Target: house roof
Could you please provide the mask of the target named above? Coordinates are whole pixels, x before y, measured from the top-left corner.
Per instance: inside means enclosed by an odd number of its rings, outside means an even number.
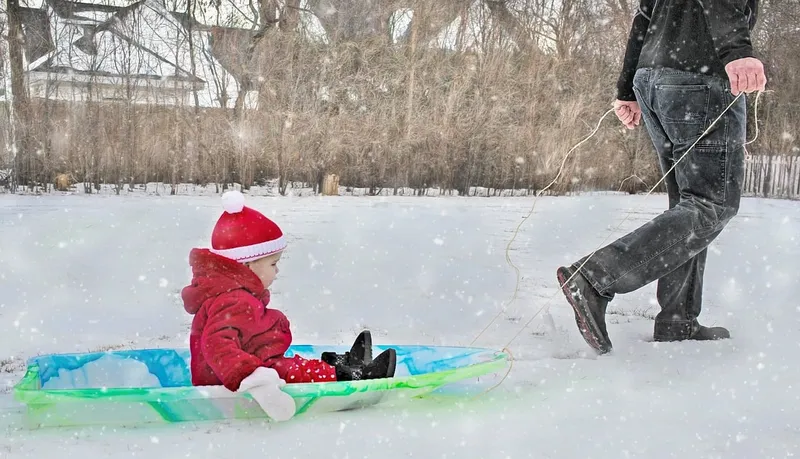
[[[123,7],[108,5],[84,3],[80,2],[75,2],[67,0],[44,0],[44,2],[52,8],[60,17],[65,18],[89,20],[95,20],[97,13],[105,13],[112,16],[129,7]]]
[[[20,14],[23,25],[25,37],[25,53],[30,62],[34,61],[47,54],[55,49],[53,41],[50,32],[50,25],[49,18],[46,11],[42,9],[24,8],[20,8]]]
[[[114,72],[102,71],[95,71],[77,70],[65,67],[56,66],[52,66],[45,69],[49,72],[54,73],[74,75],[82,75],[95,78],[104,77],[119,78],[120,74]],[[150,74],[141,73],[139,74],[130,74],[125,76],[139,80],[149,80],[153,81],[164,80],[181,81],[198,83],[204,81],[198,77],[193,79],[186,77],[163,76]]]
[[[209,41],[211,53],[225,69],[229,73],[238,81],[245,83],[249,77],[247,69],[248,64],[246,51],[250,44],[256,31],[247,29],[213,26],[209,28],[210,30],[210,36]]]
[[[170,11],[171,15],[178,20],[181,25],[188,30],[191,24],[193,30],[210,30],[210,27],[192,18],[188,14],[184,12]]]

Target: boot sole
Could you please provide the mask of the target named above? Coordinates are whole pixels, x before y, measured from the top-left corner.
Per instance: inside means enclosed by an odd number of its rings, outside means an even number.
[[[387,368],[387,373],[386,378],[391,378],[394,376],[396,369],[396,351],[392,350]]]
[[[364,339],[363,345],[364,347],[364,355],[363,362],[368,365],[373,359],[372,345],[371,332],[367,330],[362,332]]]
[[[567,269],[562,267],[557,270],[557,277],[563,293],[574,312],[576,323],[580,332],[586,343],[598,353],[603,354],[610,352],[612,348],[611,344],[604,339],[598,325],[590,312],[576,301],[575,294],[579,293],[575,285],[575,292],[567,282],[571,275]]]

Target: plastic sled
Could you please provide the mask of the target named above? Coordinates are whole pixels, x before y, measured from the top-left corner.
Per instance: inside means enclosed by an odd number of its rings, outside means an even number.
[[[15,398],[25,405],[25,425],[29,428],[61,426],[192,422],[237,419],[270,419],[249,395],[230,391],[223,386],[191,386],[189,350],[164,348],[73,354],[42,355],[28,360],[26,373],[14,388]],[[505,353],[483,348],[400,345],[373,345],[375,355],[391,346],[397,351],[397,368],[394,378],[359,381],[287,384],[282,389],[294,398],[296,405],[295,418],[305,414],[346,410],[405,400],[434,392],[459,396],[498,380],[508,363],[508,357]],[[295,354],[310,358],[318,358],[323,351],[345,352],[349,348],[344,346],[293,345],[286,354],[290,357]]]

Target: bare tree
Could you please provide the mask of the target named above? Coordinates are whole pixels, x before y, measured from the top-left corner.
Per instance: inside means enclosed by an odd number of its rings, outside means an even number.
[[[8,0],[6,8],[8,28],[8,47],[11,81],[11,94],[12,100],[11,107],[12,149],[14,161],[14,173],[12,183],[12,190],[19,185],[27,186],[32,179],[30,172],[30,162],[33,154],[29,131],[31,124],[29,96],[25,82],[24,69],[24,38],[20,5],[19,0]]]

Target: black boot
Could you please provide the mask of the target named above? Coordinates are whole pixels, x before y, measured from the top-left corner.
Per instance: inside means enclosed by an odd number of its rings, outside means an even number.
[[[321,355],[321,360],[326,363],[335,367],[351,365],[368,364],[372,361],[372,344],[371,333],[367,330],[360,332],[350,350],[341,355],[334,352],[323,352]]]
[[[667,342],[689,340],[696,340],[701,341],[729,339],[730,335],[729,331],[723,327],[706,327],[701,325],[696,320],[689,320],[656,321],[654,325],[654,341],[661,342]]]
[[[606,330],[605,316],[608,300],[599,294],[585,278],[579,272],[573,276],[577,269],[571,267],[560,267],[557,271],[557,277],[563,293],[574,311],[576,322],[580,332],[587,343],[600,354],[612,351],[612,344]],[[573,277],[568,283],[566,280]]]
[[[396,351],[393,349],[388,349],[379,355],[371,362],[367,364],[341,365],[336,366],[336,375],[338,381],[349,381],[390,378],[394,376],[396,365]]]

